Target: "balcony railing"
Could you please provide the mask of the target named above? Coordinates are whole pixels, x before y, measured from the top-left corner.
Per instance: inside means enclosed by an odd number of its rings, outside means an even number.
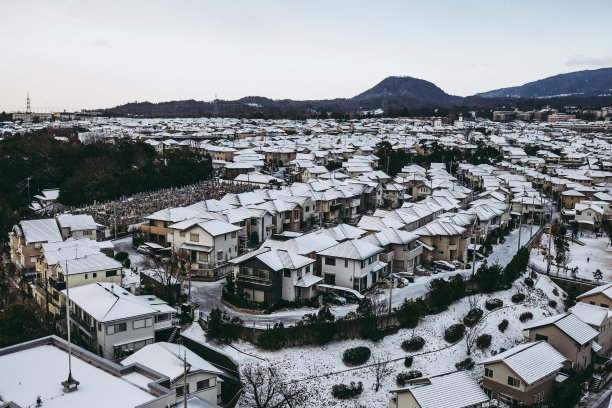
[[[248,281],[265,285],[269,285],[271,284],[271,280],[270,279],[252,275],[248,275],[240,273],[238,275],[238,279],[244,281]]]
[[[413,249],[409,252],[409,255],[410,259],[414,259],[415,258],[423,253],[423,246],[420,246],[419,244],[419,246]]]
[[[383,262],[389,262],[393,261],[394,257],[394,251],[389,251],[391,252],[381,253],[380,256],[380,260]]]
[[[51,278],[47,279],[49,280],[49,284],[54,288],[59,291],[66,289],[66,282],[64,281],[60,281],[54,278],[49,277]]]
[[[336,205],[331,205],[330,207],[330,211],[335,212],[333,211],[338,211],[342,209],[342,204],[334,204]]]
[[[91,335],[96,335],[96,327],[87,323],[79,316],[72,312],[71,311],[70,316],[71,320],[75,321],[82,329]]]

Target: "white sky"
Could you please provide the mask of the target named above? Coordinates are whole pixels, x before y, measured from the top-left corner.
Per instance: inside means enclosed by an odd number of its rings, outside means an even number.
[[[163,101],[183,99],[212,100],[216,95],[221,99],[235,99],[250,95],[264,96],[276,99],[318,99],[353,96],[371,87],[389,75],[407,75],[431,81],[449,93],[464,96],[501,87],[512,86],[564,72],[612,66],[611,23],[612,2],[608,0],[516,2],[462,1],[427,1],[261,0],[174,1],[0,0],[0,30],[3,40],[0,64],[0,112],[25,108],[26,92],[30,92],[33,110],[109,107],[133,101]]]

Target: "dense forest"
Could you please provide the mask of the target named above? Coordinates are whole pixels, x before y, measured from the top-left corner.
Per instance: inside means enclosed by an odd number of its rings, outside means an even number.
[[[99,142],[85,145],[79,142],[73,130],[46,130],[5,138],[0,145],[0,232],[4,241],[13,224],[25,216],[34,216],[28,209],[28,177],[31,197],[44,188],[60,187],[59,201],[66,205],[80,205],[117,198],[138,192],[194,183],[209,178],[212,173],[212,163],[209,157],[193,151],[173,150],[159,156],[151,146],[142,142],[122,142],[115,144]],[[57,141],[54,136],[60,135],[69,137],[69,141]]]

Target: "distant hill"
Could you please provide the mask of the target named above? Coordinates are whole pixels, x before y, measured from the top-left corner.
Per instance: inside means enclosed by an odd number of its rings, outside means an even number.
[[[595,70],[587,70],[557,75],[515,87],[504,88],[476,94],[476,96],[488,98],[502,98],[506,97],[515,98],[545,98],[575,96],[608,96],[612,95],[612,68],[604,68]]]
[[[367,111],[383,109],[386,115],[396,116],[409,115],[421,116],[444,115],[452,111],[465,113],[475,110],[489,111],[493,109],[515,107],[522,110],[538,109],[546,105],[557,108],[562,108],[567,105],[598,107],[612,105],[612,67],[557,75],[517,87],[505,88],[465,97],[449,95],[433,83],[424,80],[406,76],[392,76],[386,78],[373,87],[351,98],[340,98],[328,100],[276,100],[258,96],[248,96],[234,101],[218,100],[211,102],[188,100],[153,103],[147,102],[131,103],[103,110],[107,115],[115,116],[162,117],[207,117],[220,116],[246,118],[292,118],[297,119],[319,117],[327,113],[336,118],[352,117]]]
[[[360,94],[352,98],[354,100],[360,100],[385,97],[406,97],[430,102],[443,103],[454,102],[462,98],[449,95],[433,83],[424,80],[406,76],[391,76],[386,78],[375,86]]]

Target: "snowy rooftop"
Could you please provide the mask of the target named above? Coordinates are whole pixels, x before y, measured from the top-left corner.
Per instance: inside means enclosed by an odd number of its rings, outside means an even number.
[[[57,216],[57,221],[61,228],[70,228],[71,231],[84,230],[96,229],[99,225],[94,220],[92,216],[87,214],[62,214]]]
[[[298,269],[316,262],[313,259],[280,249],[274,249],[267,247],[263,247],[255,251],[243,255],[230,261],[231,263],[238,264],[255,257],[273,270],[276,271],[283,269]]]
[[[55,219],[51,218],[49,219],[27,220],[19,222],[24,235],[26,243],[49,242],[55,242],[62,241],[62,237]]]
[[[383,251],[383,249],[364,240],[359,240],[355,239],[346,241],[322,251],[317,254],[320,255],[348,259],[352,259],[363,260]]]
[[[523,329],[528,330],[551,325],[555,326],[579,344],[584,345],[598,336],[598,331],[595,330],[577,316],[572,313],[565,313],[549,317],[528,325]]]
[[[59,261],[60,267],[64,273],[70,275],[114,269],[121,269],[122,267],[121,263],[114,259],[109,257],[104,254],[99,252],[83,256],[79,249],[78,258],[65,258]],[[75,254],[78,252],[75,248]]]
[[[469,407],[489,401],[489,399],[477,383],[475,382],[467,371],[456,371],[448,373],[434,376],[424,379],[417,379],[426,383],[410,386],[404,389],[393,391],[397,393],[410,392],[416,400],[421,408],[458,408]]]
[[[545,341],[540,341],[536,342],[531,342],[519,345],[511,349],[479,362],[478,364],[486,364],[500,362],[504,363],[527,383],[532,384],[544,377],[553,373],[561,369],[566,358]]]
[[[85,355],[88,361],[84,361],[78,352],[73,352],[72,365],[72,372],[75,379],[80,382],[77,391],[64,394],[61,382],[67,379],[67,354],[64,348],[59,347],[51,341],[39,342],[24,348],[19,346],[0,350],[0,384],[0,394],[5,402],[11,401],[23,407],[36,405],[37,396],[41,397],[43,406],[47,408],[82,407],[93,408],[146,406],[159,396],[149,389],[130,382],[119,373],[120,366],[100,358],[109,367],[99,368],[94,356]],[[140,376],[141,384],[147,384],[154,381],[138,373],[130,373]],[[116,366],[115,370],[119,375],[110,372]]]
[[[185,357],[187,362],[187,372],[191,374],[200,371],[217,374],[221,374],[221,371],[186,347],[176,344],[164,342],[158,342],[144,347],[122,361],[121,364],[125,366],[134,363],[139,363],[169,377],[172,382],[182,377],[184,370],[183,357]]]

